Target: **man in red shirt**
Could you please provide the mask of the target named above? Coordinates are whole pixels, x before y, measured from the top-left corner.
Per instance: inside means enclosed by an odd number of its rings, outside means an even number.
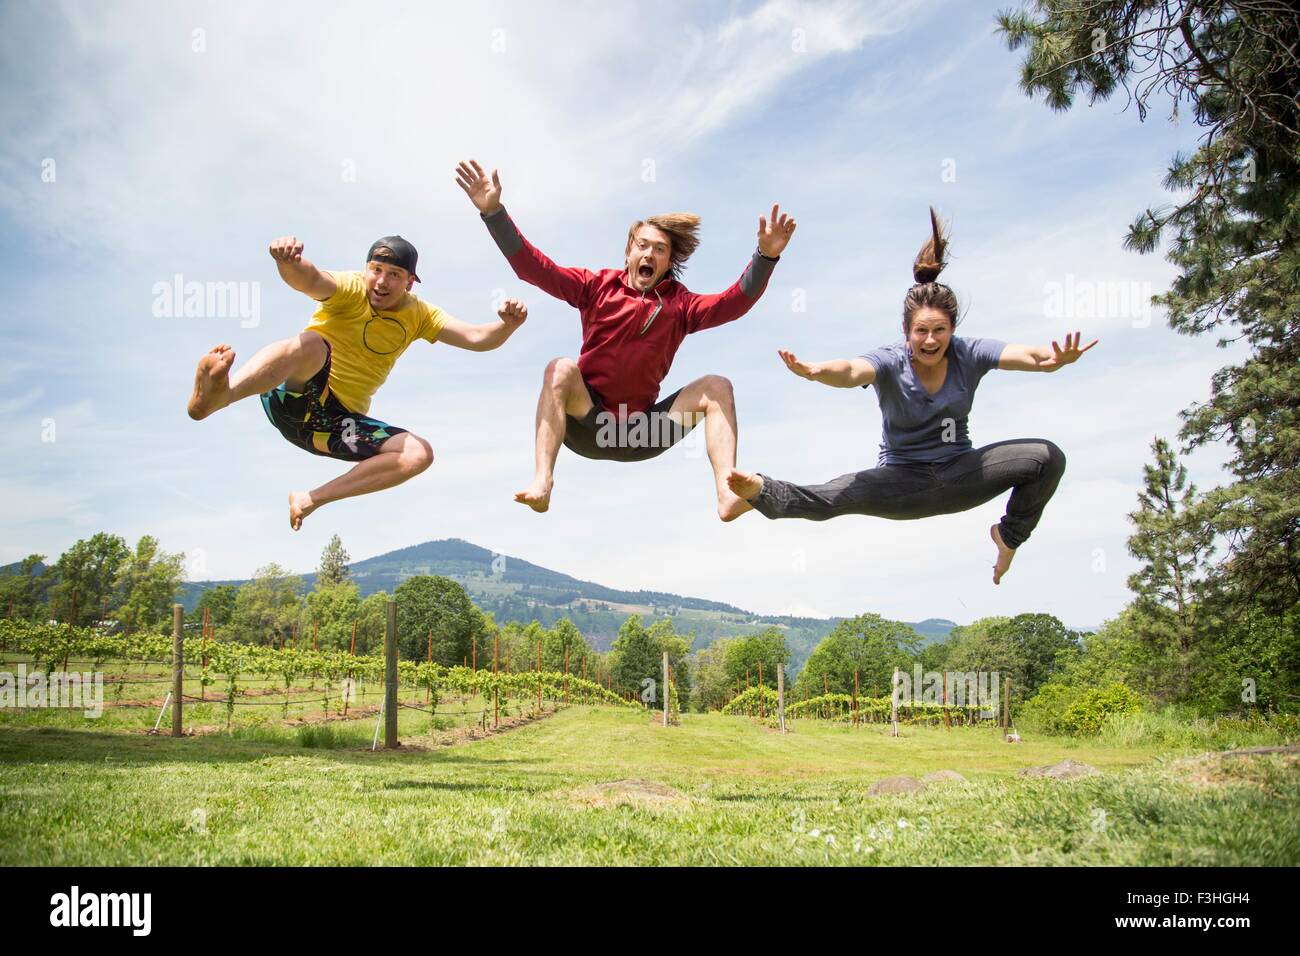
[[[546,368],[536,415],[536,470],[533,483],[514,498],[538,512],[548,511],[553,484],[553,471],[560,444],[587,458],[626,461],[645,460],[659,455],[704,420],[707,451],[714,473],[719,518],[727,522],[752,508],[726,484],[735,462],[737,429],[732,384],[720,375],[705,375],[659,401],[659,388],[685,335],[738,319],[756,303],[797,224],[774,204],[770,220],[759,218],[758,248],[741,278],[722,294],[701,295],[690,292],[679,281],[684,264],[698,245],[698,217],[688,213],[673,213],[636,222],[628,231],[624,268],[593,271],[558,266],[523,238],[500,202],[501,187],[497,170],[489,177],[475,160],[457,166],[457,182],[470,198],[517,276],[580,310],[583,340],[578,359],[556,358]]]

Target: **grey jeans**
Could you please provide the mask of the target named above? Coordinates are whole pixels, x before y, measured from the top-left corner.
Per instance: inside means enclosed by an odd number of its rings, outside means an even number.
[[[965,511],[989,501],[1010,488],[1012,492],[999,527],[1005,545],[1015,549],[1028,539],[1064,473],[1066,457],[1053,442],[1038,439],[1008,440],[974,449],[937,463],[888,465],[842,476],[824,484],[800,486],[763,475],[763,491],[749,503],[767,518],[798,518],[822,520],[847,514],[859,514],[898,520],[907,520]]]

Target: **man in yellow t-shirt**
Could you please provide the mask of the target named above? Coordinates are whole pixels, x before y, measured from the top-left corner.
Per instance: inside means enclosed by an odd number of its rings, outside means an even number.
[[[350,471],[311,491],[289,492],[290,527],[298,531],[304,518],[324,503],[390,488],[426,470],[434,458],[429,442],[405,430],[368,416],[371,400],[401,354],[414,340],[438,341],[474,352],[499,348],[528,316],[524,304],[509,298],[498,311],[498,322],[477,325],[464,323],[409,293],[418,278],[416,248],[400,236],[383,237],[370,247],[364,272],[324,272],[302,257],[303,244],[290,235],[272,241],[269,250],[285,283],[321,303],[305,330],[298,335],[261,348],[237,373],[231,374],[235,353],[229,345],[218,345],[201,358],[187,411],[197,421],[241,399],[260,394],[265,414],[287,440],[313,453],[358,463]]]

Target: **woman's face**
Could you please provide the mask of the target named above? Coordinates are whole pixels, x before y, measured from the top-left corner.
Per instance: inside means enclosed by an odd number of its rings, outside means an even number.
[[[952,335],[952,323],[944,312],[930,307],[923,307],[914,314],[908,338],[912,360],[921,367],[936,367],[944,358]]]

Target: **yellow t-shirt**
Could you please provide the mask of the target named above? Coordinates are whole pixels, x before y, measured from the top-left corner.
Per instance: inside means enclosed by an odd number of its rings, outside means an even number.
[[[331,346],[330,390],[345,407],[358,414],[367,415],[374,394],[386,379],[397,359],[416,338],[434,342],[450,317],[440,309],[408,293],[396,309],[377,311],[370,305],[361,272],[325,272],[338,284],[335,293],[320,303],[307,328],[323,336]]]

